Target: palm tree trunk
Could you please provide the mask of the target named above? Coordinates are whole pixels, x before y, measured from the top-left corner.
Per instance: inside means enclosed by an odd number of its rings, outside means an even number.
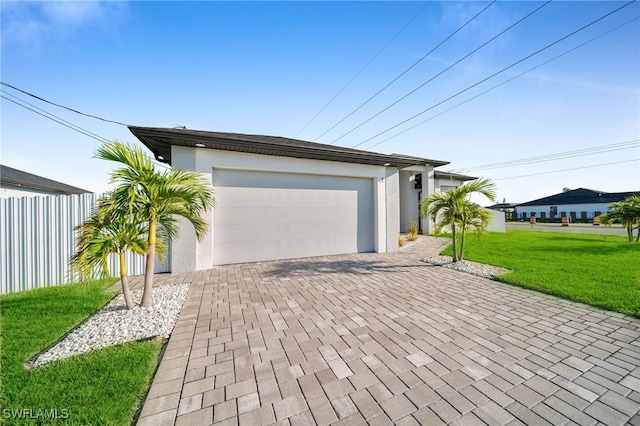
[[[637,228],[638,231],[637,234],[635,241],[636,243],[640,242],[640,224]]]
[[[464,247],[465,239],[465,226],[463,225],[461,229],[461,237],[460,248],[459,253],[458,260],[463,260]]]
[[[125,252],[120,250],[119,255],[120,271],[120,275],[123,293],[124,298],[127,309],[131,309],[135,306],[133,302],[128,282],[128,276],[126,268],[125,259]]]
[[[452,231],[452,240],[453,258],[453,262],[457,262],[458,261],[457,254],[457,250],[456,233],[456,229],[455,222],[451,223]]]
[[[144,291],[140,306],[145,307],[153,306],[153,283],[155,262],[156,242],[156,223],[155,219],[149,219],[149,225],[148,248],[145,269]]]
[[[632,225],[630,225],[627,227],[627,231],[628,237],[629,242],[633,242],[633,229]]]

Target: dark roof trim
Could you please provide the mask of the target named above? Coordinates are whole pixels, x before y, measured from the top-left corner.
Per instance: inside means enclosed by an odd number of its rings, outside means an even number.
[[[493,205],[485,207],[488,209],[498,210],[503,209],[514,209],[520,204],[514,203],[498,203]]]
[[[640,192],[633,192],[610,193],[582,188],[576,189],[531,201],[519,204],[518,207],[548,205],[588,204],[609,203],[621,201],[628,197],[640,194]]]
[[[7,184],[27,188],[58,193],[62,195],[67,195],[88,193],[92,192],[69,185],[29,173],[3,165],[0,165],[0,180],[3,184]]]
[[[150,150],[159,161],[171,164],[171,146],[197,147],[221,150],[287,157],[333,161],[404,168],[417,165],[430,165],[434,167],[445,165],[450,162],[393,154],[389,155],[360,150],[281,137],[214,132],[181,129],[140,127],[129,126],[130,131]]]
[[[445,180],[453,180],[466,181],[475,180],[478,178],[471,176],[465,175],[449,172],[439,171],[435,170],[437,171],[434,171],[434,176],[436,179]]]

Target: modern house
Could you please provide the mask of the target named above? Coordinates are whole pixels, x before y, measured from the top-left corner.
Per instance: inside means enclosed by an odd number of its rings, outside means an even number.
[[[89,191],[46,178],[3,165],[0,165],[0,197],[4,198],[13,197],[26,197],[56,195],[66,195],[90,193]]]
[[[517,214],[519,219],[528,220],[533,213],[538,218],[543,220],[547,219],[554,220],[564,217],[568,217],[572,222],[579,221],[587,222],[592,221],[594,217],[607,212],[608,206],[611,203],[621,201],[630,196],[636,195],[640,194],[640,192],[628,192],[610,193],[583,188],[579,188],[557,194],[523,203],[517,205]]]
[[[391,252],[397,250],[398,233],[407,228],[412,221],[419,221],[418,201],[430,194],[460,185],[473,177],[434,171],[449,162],[396,154],[389,155],[280,137],[201,131],[183,129],[135,127],[131,125],[130,130],[154,155],[156,159],[182,169],[200,172],[207,177],[215,192],[216,207],[205,216],[210,228],[203,242],[198,242],[191,227],[185,226],[171,248],[171,272],[210,269],[213,265],[362,252]],[[421,230],[427,234],[433,230],[433,224],[423,221]]]

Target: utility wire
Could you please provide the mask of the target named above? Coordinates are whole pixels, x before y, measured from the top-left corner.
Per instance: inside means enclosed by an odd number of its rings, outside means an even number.
[[[391,40],[384,45],[368,62],[338,93],[313,116],[294,136],[295,138],[303,131],[323,112],[357,79],[391,44],[398,36],[406,30],[409,26],[427,7],[432,2],[427,2],[406,24],[403,28],[394,35]]]
[[[108,141],[106,139],[99,136],[95,135],[90,132],[83,129],[70,124],[67,124],[64,120],[52,117],[40,112],[35,109],[28,106],[22,104],[3,95],[0,95],[0,97],[6,100],[24,108],[55,122],[87,136],[102,142]]]
[[[626,7],[634,3],[637,0],[633,0],[608,13],[561,38],[532,53],[504,68],[477,82],[439,102],[416,114],[359,143],[352,147],[357,147],[382,135],[418,117],[440,105],[450,100],[487,81],[494,77],[536,55],[568,38],[589,27]]]
[[[551,0],[547,1],[517,21],[494,36],[444,69],[421,84],[396,100],[392,103],[356,126],[331,142],[332,144],[345,137],[388,110],[419,90],[463,61],[504,34],[549,4]]]
[[[635,162],[640,161],[640,158],[637,159],[627,160],[615,162],[605,163],[598,164],[580,167],[558,170],[551,171],[529,174],[525,175],[513,176],[510,177],[493,179],[495,181],[500,180],[504,180],[521,178],[548,174],[561,173],[561,172],[579,170],[605,166],[626,163]]]
[[[62,108],[75,113],[81,115],[99,120],[106,122],[121,125],[127,127],[129,126],[121,122],[107,119],[97,116],[85,113],[63,105],[50,101],[29,92],[16,87],[10,84],[0,81],[0,84],[15,90],[46,103],[50,104],[57,107]]]
[[[74,124],[50,113],[4,90],[0,89],[0,92],[4,94],[13,98],[14,100],[9,99],[3,96],[3,98],[32,111],[36,113],[59,123],[65,126],[82,133],[99,141],[104,142],[109,142],[106,138],[89,131]],[[29,108],[22,104],[28,105],[38,111],[35,111]],[[21,104],[15,101],[21,102]]]
[[[339,125],[367,104],[385,90],[407,73],[421,62],[428,56],[441,46],[447,41],[464,28],[496,2],[498,0],[494,0],[486,6],[461,26],[428,52],[388,83],[381,89],[356,108],[326,131],[313,140],[316,141]]]
[[[489,170],[493,169],[511,167],[557,160],[604,153],[635,148],[640,147],[640,139],[630,141],[577,150],[569,151],[541,156],[509,161],[459,169],[461,171],[470,171]]]
[[[110,142],[107,138],[103,137],[76,125],[38,107],[3,90],[0,90],[3,94],[0,93],[0,97],[6,100],[33,112],[41,116],[64,126],[84,135],[94,139],[100,142],[106,143]],[[151,158],[152,162],[161,167],[168,169],[172,167]],[[5,94],[12,97],[17,100],[10,99],[4,95]]]
[[[639,19],[640,17],[636,17],[591,39],[572,48],[552,58],[517,75],[499,84],[472,97],[449,108],[418,123],[407,128],[401,131],[366,148],[368,150],[383,143],[409,131],[450,111],[463,105],[516,79],[555,60],[572,52],[590,43]]]

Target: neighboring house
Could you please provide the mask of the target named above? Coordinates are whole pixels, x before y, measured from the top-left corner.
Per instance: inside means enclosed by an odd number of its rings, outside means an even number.
[[[491,210],[503,212],[507,220],[512,220],[516,219],[516,214],[517,216],[516,209],[519,203],[508,203],[503,201],[502,203],[498,203],[487,207],[486,208]]]
[[[0,165],[0,197],[4,198],[13,197],[25,197],[56,195],[68,195],[90,193],[89,191],[49,179],[19,170],[4,165]]]
[[[389,252],[397,250],[398,233],[414,220],[418,221],[418,200],[446,187],[461,184],[472,177],[436,172],[434,168],[448,164],[444,161],[393,154],[389,155],[280,137],[199,131],[183,129],[133,127],[129,130],[161,161],[182,169],[201,172],[209,179],[215,192],[216,207],[205,216],[211,227],[203,242],[197,242],[194,232],[187,225],[173,243],[171,251],[171,272],[210,269],[213,265],[362,252]],[[433,224],[425,220],[422,227],[424,233],[433,232]]]
[[[538,219],[547,219],[552,220],[567,217],[573,222],[577,220],[585,222],[592,221],[594,217],[607,212],[608,206],[611,203],[621,201],[630,196],[640,194],[640,192],[632,192],[610,193],[583,188],[579,188],[550,196],[523,203],[517,205],[517,217],[526,221],[534,213]]]

